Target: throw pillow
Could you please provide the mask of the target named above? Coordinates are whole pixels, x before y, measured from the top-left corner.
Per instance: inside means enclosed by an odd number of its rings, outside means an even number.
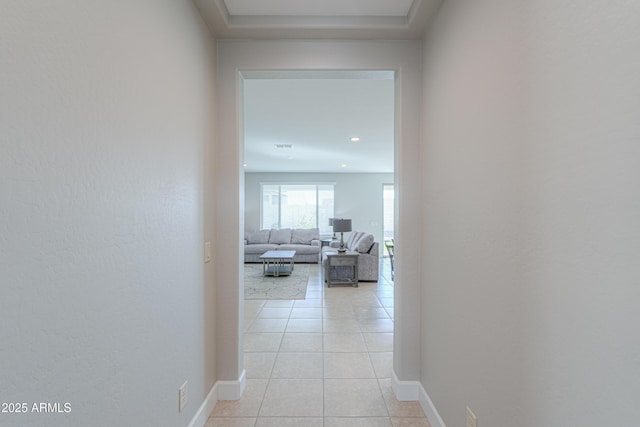
[[[287,228],[285,229],[275,229],[271,230],[269,239],[269,243],[274,244],[287,244],[291,243],[291,229]]]
[[[356,244],[356,246],[355,250],[359,252],[360,253],[368,253],[372,246],[374,242],[374,236],[371,234],[364,234]]]
[[[350,248],[350,246],[354,239],[355,235],[358,232],[354,231],[349,234],[348,238],[344,241],[345,245],[346,248]]]
[[[310,229],[293,229],[291,233],[291,244],[309,244],[310,246],[312,240],[319,240],[319,228],[312,228]]]
[[[269,242],[270,230],[254,230],[256,231],[246,232],[245,237],[249,244],[265,244]]]
[[[361,232],[357,231],[352,233],[349,240],[346,245],[347,249],[352,251],[356,250],[356,247],[357,243],[364,234],[364,232]]]

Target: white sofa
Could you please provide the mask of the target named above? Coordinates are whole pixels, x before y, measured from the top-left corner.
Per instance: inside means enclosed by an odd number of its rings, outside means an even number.
[[[360,281],[378,281],[379,275],[379,243],[374,241],[374,236],[369,233],[354,231],[350,235],[345,242],[346,249],[350,251],[355,251],[359,253],[358,260],[358,277]],[[339,241],[332,241],[328,247],[322,248],[322,255],[323,269],[325,268],[326,256],[326,252],[335,252],[339,246]],[[344,274],[348,273],[348,267],[346,267]],[[339,271],[338,273],[339,277],[343,273]],[[339,269],[342,267],[336,267]]]
[[[261,230],[245,232],[244,247],[244,263],[254,263],[261,262],[260,256],[266,252],[272,250],[295,250],[294,262],[307,263],[318,263],[320,258],[321,248],[321,244],[318,228],[304,229],[285,229],[281,229]]]

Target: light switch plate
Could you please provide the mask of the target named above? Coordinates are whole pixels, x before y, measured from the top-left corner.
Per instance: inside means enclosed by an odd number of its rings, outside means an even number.
[[[188,381],[184,381],[186,382],[179,388],[179,402],[178,400],[179,405],[178,408],[179,412],[183,412],[182,411],[185,407],[186,406],[188,401],[187,396],[187,385]]]
[[[204,259],[205,263],[207,263],[211,261],[211,243],[212,242],[208,241],[206,242],[205,243],[205,250]]]
[[[477,427],[477,418],[476,416],[467,405],[466,410],[466,427]]]

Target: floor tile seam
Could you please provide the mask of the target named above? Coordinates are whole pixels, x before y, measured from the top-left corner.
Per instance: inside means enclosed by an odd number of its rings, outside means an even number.
[[[328,377],[324,377],[323,380],[377,380],[377,377],[359,376],[346,377],[338,376],[330,376]]]
[[[389,409],[389,403],[388,405],[386,398],[385,400],[385,395],[380,382],[380,379],[377,378],[376,381],[378,385],[378,388],[381,394],[383,401],[384,403],[385,401],[385,409],[387,413],[387,415],[390,419],[391,415]]]
[[[259,417],[267,394],[271,380],[271,378],[268,378],[267,380],[267,384],[264,390],[264,392],[260,401],[260,404],[257,411],[256,418],[256,423],[254,423],[254,427],[257,422],[257,417]],[[274,364],[275,366],[275,361]]]
[[[276,361],[279,353],[280,353],[282,345],[284,341],[284,336],[286,332],[282,332],[281,335],[280,340],[276,354]],[[274,360],[274,364],[275,366],[275,362]]]
[[[377,381],[378,379],[378,383],[379,385],[379,380],[378,373],[375,366],[374,362],[371,355],[372,352],[368,351],[367,352],[368,358],[374,372],[374,374],[376,378]],[[383,401],[384,399],[384,394],[383,396]]]

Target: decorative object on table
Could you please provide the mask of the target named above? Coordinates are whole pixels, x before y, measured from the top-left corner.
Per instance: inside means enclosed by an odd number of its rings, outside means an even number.
[[[343,233],[352,231],[352,219],[340,219],[334,218],[333,223],[333,229],[334,233],[339,231],[341,235],[340,241],[340,245],[338,249],[338,253],[345,253],[346,249],[344,245]]]

